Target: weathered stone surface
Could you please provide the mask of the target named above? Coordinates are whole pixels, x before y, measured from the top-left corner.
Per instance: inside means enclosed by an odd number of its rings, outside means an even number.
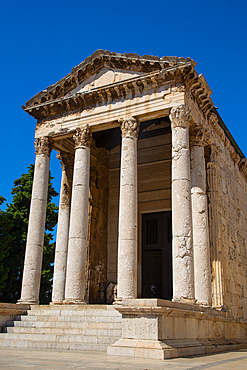
[[[190,112],[187,106],[183,105],[171,109],[170,115],[172,131],[172,208],[173,216],[172,220],[173,236],[173,299],[179,301],[185,299],[194,299],[194,275],[192,229],[191,202],[191,187],[190,166],[189,143],[189,128]]]
[[[56,150],[75,156],[72,203],[70,216],[68,211],[70,199],[62,187],[55,268],[54,293],[58,282],[61,303],[65,278],[66,284],[65,303],[104,302],[108,297],[106,288],[118,284],[118,303],[127,297],[141,297],[143,280],[146,264],[151,266],[154,261],[162,262],[156,271],[173,271],[173,302],[167,303],[143,299],[137,303],[124,303],[123,312],[124,317],[123,338],[109,350],[113,354],[164,358],[196,354],[229,348],[229,344],[245,343],[247,311],[247,257],[246,253],[247,175],[247,162],[216,110],[210,96],[212,92],[204,77],[195,71],[195,63],[189,59],[173,58],[159,58],[98,51],[61,80],[26,103],[25,111],[38,119],[35,136],[37,157],[48,157],[52,146]],[[28,264],[33,267],[23,287],[31,301],[36,302],[42,251],[43,227],[40,222],[38,229],[31,226],[44,216],[46,178],[42,177],[36,184],[33,194],[30,225],[32,230],[28,240],[32,242],[32,252],[27,248]],[[145,227],[142,231],[143,213],[164,213],[172,211],[173,237],[173,267],[164,252],[158,261],[156,248],[160,248],[154,237],[147,242],[150,259],[143,263]],[[64,329],[60,345],[64,348],[86,348],[83,343],[74,342],[82,332],[79,326],[72,339],[70,328]],[[167,240],[167,250],[171,243],[170,219],[166,218],[160,240]],[[52,326],[47,333],[49,340],[55,340],[57,327]],[[66,277],[64,273],[69,224],[69,247]],[[44,318],[44,322],[61,311],[51,310]],[[36,330],[25,333],[20,331],[30,339]],[[15,327],[7,342],[14,340]],[[35,282],[35,288],[30,288],[29,280]],[[164,279],[172,292],[172,283]],[[122,148],[120,136],[119,123],[122,129]],[[35,333],[38,342],[41,333]],[[30,346],[29,340],[21,343]],[[212,305],[216,309],[206,309]],[[36,322],[41,321],[37,314]],[[58,345],[51,342],[50,347]]]
[[[118,256],[118,291],[117,293],[118,299],[127,298],[137,298],[137,224],[138,220],[137,197],[137,137],[139,129],[139,123],[133,118],[125,120],[121,120],[122,138],[121,163],[120,182],[119,218]]]
[[[212,302],[211,277],[210,255],[208,221],[208,213],[206,189],[206,168],[204,156],[204,145],[202,141],[195,141],[192,143],[191,154],[191,187],[192,209],[193,231],[193,241],[194,263],[194,276],[195,298],[199,304],[210,306]]]
[[[46,215],[47,193],[48,189],[50,144],[47,138],[36,140],[36,149],[37,153],[36,155],[34,177],[30,213],[29,220],[27,241],[24,266],[21,297],[19,303],[36,304],[39,302],[39,296],[41,272],[44,235],[45,221]]]
[[[69,234],[70,212],[71,195],[72,187],[73,161],[73,157],[61,152],[57,157],[61,160],[62,168],[62,174],[60,195],[59,210],[57,231],[56,246],[55,254],[54,273],[53,279],[52,302],[54,303],[63,301],[65,297],[66,268],[67,266],[67,257]]]
[[[78,134],[75,139],[76,146],[75,151],[74,169],[71,206],[70,225],[69,234],[68,255],[66,276],[65,297],[65,302],[83,302],[85,298],[85,287],[86,283],[85,279],[86,273],[87,245],[88,219],[89,193],[90,156],[90,151],[89,147],[84,145],[89,144],[89,134],[88,127],[84,126],[82,129],[77,131]]]
[[[247,323],[240,320],[232,318],[227,312],[219,312],[213,309],[195,305],[152,299],[141,300],[127,299],[115,308],[122,314],[122,338],[108,348],[107,354],[136,357],[157,358],[161,359],[210,353],[217,351],[231,349],[232,344],[241,348],[247,345],[246,335],[247,333]]]

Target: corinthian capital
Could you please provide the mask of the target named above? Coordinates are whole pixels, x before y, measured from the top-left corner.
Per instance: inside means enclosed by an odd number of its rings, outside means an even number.
[[[43,154],[50,156],[50,155],[52,148],[51,142],[50,142],[48,137],[40,137],[42,138],[37,138],[34,143],[35,147],[35,149],[36,155]]]
[[[129,117],[125,119],[119,119],[120,124],[122,133],[122,138],[128,136],[136,138],[138,137],[139,130],[139,126],[140,124],[138,119],[133,117]]]
[[[180,105],[176,107],[172,107],[169,117],[171,121],[171,127],[172,129],[178,127],[188,128],[189,126],[189,122],[191,117],[190,114],[190,108],[185,105]]]
[[[90,125],[86,124],[77,129],[75,134],[73,137],[75,144],[75,148],[81,146],[85,146],[90,147],[91,141],[92,139],[90,131],[89,126]]]
[[[205,129],[201,126],[198,125],[193,128],[193,129],[190,133],[190,138],[192,145],[203,146],[205,145],[206,137],[206,133]]]
[[[59,159],[62,167],[63,172],[64,171],[66,171],[68,179],[71,180],[72,180],[73,170],[74,160],[72,155],[68,153],[61,151],[59,152],[58,152],[56,157]]]

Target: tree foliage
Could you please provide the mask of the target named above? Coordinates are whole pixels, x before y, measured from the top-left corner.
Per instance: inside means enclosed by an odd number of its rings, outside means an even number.
[[[26,243],[29,213],[31,198],[32,187],[34,171],[34,165],[30,165],[27,173],[22,174],[20,178],[14,181],[14,186],[12,190],[13,200],[11,204],[7,204],[6,211],[0,210],[0,301],[14,303],[20,298],[23,269]],[[49,303],[51,296],[54,256],[55,244],[53,241],[53,231],[57,221],[58,207],[52,202],[52,198],[57,196],[58,194],[53,187],[51,182],[52,178],[50,173],[49,179],[46,220],[45,227],[45,233],[43,251],[43,259],[41,279],[40,299],[40,303]],[[6,201],[1,195],[0,197],[0,206]]]

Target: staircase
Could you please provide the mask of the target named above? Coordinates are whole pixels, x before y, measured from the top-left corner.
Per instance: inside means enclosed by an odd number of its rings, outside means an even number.
[[[0,347],[36,348],[51,349],[97,350],[98,351],[106,351],[108,346],[120,339],[122,328],[122,316],[110,305],[52,305],[48,306],[40,305],[33,305],[26,315],[16,316],[14,321],[8,321],[3,333],[0,333]]]

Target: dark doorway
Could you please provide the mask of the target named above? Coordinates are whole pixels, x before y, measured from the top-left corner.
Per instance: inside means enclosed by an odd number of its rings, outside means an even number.
[[[145,214],[142,215],[142,298],[159,298],[168,300],[172,300],[172,222],[171,224],[172,216],[171,210],[164,212],[160,212]]]

